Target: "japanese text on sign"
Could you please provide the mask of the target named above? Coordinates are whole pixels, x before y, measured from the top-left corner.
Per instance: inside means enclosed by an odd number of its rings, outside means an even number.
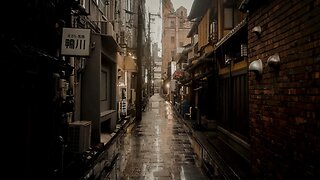
[[[90,33],[90,29],[84,29],[68,28],[64,28],[63,31],[61,49],[61,54],[64,55],[84,56],[89,56]]]

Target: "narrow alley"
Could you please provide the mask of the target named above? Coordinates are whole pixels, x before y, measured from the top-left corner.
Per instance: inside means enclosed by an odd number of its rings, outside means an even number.
[[[30,0],[26,1],[3,1],[2,26],[0,33],[0,58],[2,90],[0,95],[2,124],[3,176],[12,179],[76,180],[158,180],[162,179],[187,180],[245,180],[320,179],[320,0],[269,0],[265,1],[251,0],[53,0],[47,1]]]
[[[133,127],[125,134],[121,140],[120,161],[119,167],[121,172],[120,175],[121,179],[178,179],[195,180],[206,179],[197,163],[197,158],[192,147],[192,142],[186,131],[186,129],[182,123],[178,119],[174,117],[171,105],[159,96],[159,94],[156,94],[150,98],[148,106],[143,114],[141,121],[136,122],[132,125]]]

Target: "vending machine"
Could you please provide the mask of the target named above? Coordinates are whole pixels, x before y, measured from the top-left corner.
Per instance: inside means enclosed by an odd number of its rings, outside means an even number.
[[[127,104],[127,88],[125,87],[121,87],[120,90],[121,94],[120,101],[120,117],[124,117],[127,116],[127,107],[128,109]]]

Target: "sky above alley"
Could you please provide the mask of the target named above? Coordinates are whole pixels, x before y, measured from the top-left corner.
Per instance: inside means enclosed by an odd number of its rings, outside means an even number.
[[[156,16],[153,16],[154,21],[151,22],[151,38],[153,42],[157,42],[159,47],[161,48],[161,44],[162,28],[162,19]],[[161,0],[146,0],[146,9],[147,13],[149,13],[156,14],[161,13]],[[181,6],[185,7],[187,9],[187,13],[189,14],[193,1],[194,0],[171,0],[172,3],[175,10],[179,8]]]

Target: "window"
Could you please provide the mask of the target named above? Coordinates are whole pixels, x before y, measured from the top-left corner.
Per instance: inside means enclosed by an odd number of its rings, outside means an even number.
[[[173,60],[175,55],[176,54],[174,50],[172,51],[171,52],[171,56]]]
[[[116,19],[119,17],[116,15],[120,15],[120,12],[118,12],[117,7],[118,5],[116,0],[114,3],[114,18]]]
[[[80,0],[80,4],[84,9],[86,14],[90,14],[90,3],[92,3],[88,0]]]
[[[173,36],[171,36],[171,43],[175,43],[175,37]]]
[[[212,40],[217,40],[217,26],[215,21],[213,21],[210,23],[209,30],[209,38],[212,42]]]
[[[126,6],[126,10],[131,11],[132,11],[131,8],[131,0],[127,0]]]
[[[107,14],[106,10],[106,6],[104,1],[97,0],[97,4],[100,10],[102,11],[104,15],[107,15],[106,12]]]
[[[82,6],[82,7],[86,8],[86,0],[81,0],[80,2]]]
[[[216,15],[217,10],[216,8],[212,8],[210,12],[209,28],[209,42],[217,41],[217,13]]]
[[[129,12],[132,12],[131,0],[126,0],[125,6],[125,10]],[[132,24],[132,20],[133,16],[132,18],[133,15],[129,13],[126,13],[126,20],[131,26]]]
[[[179,25],[181,29],[182,28],[184,27],[184,22],[182,21],[181,20]]]
[[[175,28],[175,23],[172,19],[172,21],[170,21],[170,26],[171,28]]]

